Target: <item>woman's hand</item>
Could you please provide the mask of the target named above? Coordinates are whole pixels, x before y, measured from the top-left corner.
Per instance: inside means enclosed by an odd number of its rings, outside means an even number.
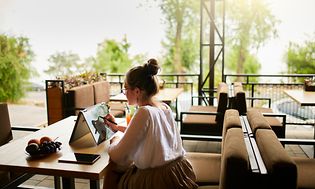
[[[106,123],[111,129],[112,130],[116,132],[117,130],[118,132],[118,127],[116,123],[115,125],[115,119],[113,115],[109,114],[107,114],[104,118],[105,125]],[[111,121],[108,121],[109,120]]]
[[[110,144],[114,143],[120,140],[120,137],[116,136],[115,136],[110,140]]]

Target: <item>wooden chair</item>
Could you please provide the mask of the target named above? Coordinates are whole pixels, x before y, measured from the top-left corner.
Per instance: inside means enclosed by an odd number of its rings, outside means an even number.
[[[181,134],[198,135],[206,135],[221,136],[222,132],[222,128],[224,115],[227,108],[228,98],[228,85],[223,82],[219,84],[217,91],[218,106],[192,106],[189,111],[180,113],[180,130]]]
[[[0,146],[4,145],[9,142],[13,139],[12,130],[10,121],[8,107],[6,103],[0,103]],[[34,175],[30,174],[26,174],[14,173],[6,171],[0,171],[0,186],[1,188],[9,184],[12,188],[16,187]],[[30,129],[26,129],[24,130],[28,130]],[[20,149],[18,150],[22,150],[24,149]]]

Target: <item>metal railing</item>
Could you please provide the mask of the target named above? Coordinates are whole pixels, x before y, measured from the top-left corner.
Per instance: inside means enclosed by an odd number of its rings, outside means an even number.
[[[232,83],[236,80],[242,82],[245,91],[248,97],[266,97],[271,99],[271,107],[274,112],[287,114],[287,124],[306,125],[314,125],[315,115],[315,107],[303,107],[301,106],[290,98],[284,93],[284,90],[293,89],[297,89],[304,90],[304,79],[310,78],[314,78],[315,74],[282,74],[270,75],[248,74],[226,74],[224,77],[224,81],[228,83]],[[264,104],[260,101],[254,102],[250,101],[248,106],[267,106],[266,101]]]

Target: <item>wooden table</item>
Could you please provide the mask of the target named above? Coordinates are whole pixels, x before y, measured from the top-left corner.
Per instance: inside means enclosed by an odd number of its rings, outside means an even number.
[[[156,99],[165,103],[169,105],[173,102],[174,102],[175,100],[176,121],[178,117],[178,113],[177,100],[178,96],[184,91],[183,88],[162,88],[164,89],[160,89],[158,94],[155,97]],[[127,98],[126,98],[125,94],[121,93],[120,94],[110,97],[110,101],[116,101],[123,102],[127,102]]]
[[[302,106],[315,106],[315,92],[302,90],[284,90],[284,93],[287,95]],[[315,157],[315,145],[312,147],[314,148],[314,152],[313,157]],[[315,124],[314,127],[314,137],[313,137],[315,140]]]
[[[90,133],[86,135],[69,146],[69,141],[75,122],[76,116],[71,116],[47,127],[24,137],[13,141],[0,147],[0,170],[16,172],[37,174],[52,175],[56,178],[62,177],[63,188],[68,188],[66,189],[74,188],[74,178],[90,179],[90,188],[100,188],[99,180],[103,178],[106,166],[107,166],[109,158],[107,151],[109,145],[109,141],[105,141],[98,145],[95,144]],[[40,138],[43,136],[48,136],[53,139],[57,138],[57,141],[62,142],[62,148],[59,152],[51,154],[47,156],[39,158],[32,158],[27,155],[25,151],[25,148],[29,140],[35,138]],[[62,163],[58,162],[58,158],[65,154],[73,152],[90,153],[96,153],[101,155],[101,158],[92,165],[88,165],[68,163]],[[60,188],[60,181],[58,182],[54,182],[59,184],[54,188]]]
[[[315,106],[315,92],[300,90],[284,90],[285,94],[286,94],[295,101],[299,103],[302,106]]]
[[[158,100],[166,103],[169,104],[173,101],[175,101],[182,92],[183,92],[183,88],[163,88],[165,89],[160,89],[159,93],[155,96]],[[122,93],[119,94],[111,97],[110,96],[110,101],[116,101],[123,102],[127,102],[127,100],[126,96]]]

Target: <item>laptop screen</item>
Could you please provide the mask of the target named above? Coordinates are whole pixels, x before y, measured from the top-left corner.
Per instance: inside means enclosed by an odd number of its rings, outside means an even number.
[[[112,137],[114,133],[104,122],[104,121],[103,117],[109,113],[109,109],[107,105],[104,103],[100,103],[93,106],[87,108],[81,111],[80,112],[77,119],[76,124],[71,137],[70,142],[70,143],[86,134],[90,132],[94,139],[95,143],[99,144],[103,141],[108,139]]]

